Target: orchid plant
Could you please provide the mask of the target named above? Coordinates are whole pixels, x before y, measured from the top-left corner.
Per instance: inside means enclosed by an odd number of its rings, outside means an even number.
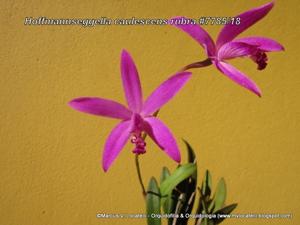
[[[177,22],[186,17],[174,17],[171,24],[185,32],[198,42],[205,49],[208,59],[190,64],[171,76],[154,90],[150,96],[144,100],[138,71],[130,54],[124,49],[121,54],[121,77],[124,91],[127,102],[127,106],[112,100],[96,97],[82,97],[71,100],[68,105],[78,111],[94,115],[112,118],[121,120],[111,131],[105,143],[102,160],[102,168],[106,172],[129,140],[134,146],[132,151],[135,155],[137,172],[139,180],[146,203],[147,221],[149,225],[161,225],[161,216],[152,216],[161,214],[161,209],[168,215],[174,215],[168,218],[168,225],[186,225],[190,217],[185,217],[192,211],[197,192],[199,196],[197,214],[204,215],[229,214],[236,208],[237,204],[224,206],[226,197],[226,187],[224,178],[220,179],[215,192],[212,197],[212,180],[210,172],[206,171],[201,187],[197,187],[197,172],[196,155],[190,144],[184,140],[187,150],[189,160],[185,163],[179,165],[172,173],[164,166],[159,183],[153,176],[150,180],[146,191],[144,186],[139,163],[139,155],[146,153],[146,136],[150,137],[167,155],[177,163],[181,163],[181,155],[176,140],[169,129],[157,116],[159,110],[179,92],[192,76],[191,72],[186,72],[186,70],[208,66],[213,64],[221,72],[235,82],[261,97],[261,90],[251,79],[231,65],[226,61],[238,57],[250,57],[257,65],[257,70],[263,70],[267,65],[267,52],[279,51],[284,50],[283,46],[277,42],[268,38],[255,36],[235,39],[238,35],[268,14],[274,5],[274,1],[262,6],[247,11],[237,16],[241,20],[239,25],[228,24],[224,26],[215,43],[211,37],[200,25],[192,24],[181,24]],[[195,225],[220,224],[224,218],[214,217],[200,217],[195,218]]]

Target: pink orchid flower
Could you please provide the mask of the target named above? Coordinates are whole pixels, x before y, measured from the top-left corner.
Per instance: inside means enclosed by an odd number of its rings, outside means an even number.
[[[153,114],[170,100],[184,85],[191,77],[191,72],[184,72],[178,73],[172,76],[164,82],[156,89],[152,93],[144,102],[143,99],[141,86],[137,69],[130,54],[123,49],[121,56],[121,74],[123,86],[126,98],[128,104],[128,108],[121,104],[111,100],[94,97],[82,97],[74,99],[68,103],[74,109],[82,112],[100,116],[110,117],[122,120],[111,132],[106,141],[103,154],[102,167],[106,172],[130,138],[131,143],[135,145],[133,153],[138,154],[142,154],[146,152],[146,144],[142,136],[143,132],[147,133],[162,150],[170,157],[177,162],[180,162],[181,158],[177,144],[171,132],[159,119],[154,117]]]
[[[255,93],[256,95],[261,96],[261,92],[259,88],[251,79],[231,65],[225,61],[231,59],[238,57],[248,56],[256,63],[258,64],[258,70],[262,70],[266,67],[268,58],[267,57],[266,52],[280,51],[285,49],[279,43],[271,39],[263,37],[257,37],[257,36],[234,39],[236,37],[245,30],[267,15],[274,5],[274,2],[269,3],[245,12],[235,17],[240,19],[240,24],[229,24],[225,25],[219,34],[215,44],[213,40],[210,36],[200,25],[190,24],[185,25],[179,22],[183,20],[190,20],[184,17],[176,17],[171,20],[171,24],[185,32],[200,44],[206,51],[208,59],[204,61],[191,64],[186,66],[184,70],[192,68],[202,67],[207,65],[214,64],[217,68],[220,71],[232,80],[238,84]]]

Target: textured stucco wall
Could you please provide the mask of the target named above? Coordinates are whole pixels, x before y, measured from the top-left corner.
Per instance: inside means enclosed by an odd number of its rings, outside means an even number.
[[[140,220],[98,220],[95,215],[100,212],[121,213],[143,213],[144,206],[134,167],[134,157],[128,145],[107,174],[103,172],[100,165],[102,149],[106,136],[117,121],[81,114],[69,108],[66,103],[76,96],[100,96],[124,102],[119,69],[119,58],[121,49],[126,48],[134,58],[139,70],[146,95],[161,82],[184,65],[204,58],[204,52],[198,44],[181,31],[169,26],[121,26],[85,28],[77,26],[23,26],[25,16],[42,16],[58,18],[107,17],[149,17],[168,18],[179,14],[192,17],[207,16],[231,16],[267,2],[258,0],[254,1],[217,0],[211,1],[172,1],[117,1],[5,1],[1,0],[0,63],[1,67],[0,92],[0,154],[0,224],[6,225],[125,224],[146,224]],[[263,91],[263,97],[259,98],[235,84],[212,67],[194,71],[194,76],[181,93],[161,111],[160,116],[171,129],[178,140],[183,137],[191,143],[197,151],[200,179],[207,167],[213,172],[214,182],[223,175],[226,179],[229,191],[228,202],[239,202],[237,213],[293,213],[293,220],[230,220],[223,224],[300,224],[299,191],[299,146],[299,84],[299,1],[280,1],[276,2],[275,7],[267,17],[242,35],[258,35],[272,37],[287,47],[285,52],[269,54],[270,61],[266,71],[256,71],[256,65],[248,59],[235,60],[233,64],[253,78]],[[158,176],[163,165],[175,168],[175,164],[152,143],[148,142],[148,152],[141,160],[144,177],[148,179],[152,175]],[[204,27],[216,38],[221,27],[216,25]],[[185,146],[179,141],[180,148]]]

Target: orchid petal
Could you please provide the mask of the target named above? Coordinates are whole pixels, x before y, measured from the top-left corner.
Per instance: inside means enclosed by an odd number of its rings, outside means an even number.
[[[142,113],[145,115],[149,115],[155,112],[156,111],[169,101],[183,86],[190,78],[192,73],[188,72],[182,72],[176,74],[172,76],[164,82],[155,90],[152,93],[147,99],[144,104],[143,107]]]
[[[274,2],[271,2],[256,8],[254,8],[243,13],[235,17],[236,18],[240,18],[240,24],[229,24],[225,25],[219,34],[218,38],[216,43],[218,48],[222,46],[223,44],[228,42],[232,40],[241,33],[248,28],[254,24],[268,14],[268,13],[272,8],[274,6]]]
[[[111,100],[94,97],[80,97],[82,98],[77,98],[72,100],[68,103],[72,108],[81,112],[82,112],[95,115],[108,117],[120,119],[128,119],[130,118],[132,114],[126,107],[121,104]]]
[[[221,46],[221,47],[218,52],[218,58],[219,60],[235,58],[238,57],[251,55],[256,51],[257,47],[245,43],[239,42],[228,42]]]
[[[244,43],[250,45],[256,46],[257,47],[261,50],[267,52],[280,51],[284,50],[284,48],[281,44],[276,41],[269,38],[261,37],[244,37],[246,38],[242,38],[234,40],[233,42],[238,43]]]
[[[144,119],[146,123],[148,123],[146,130],[147,133],[168,156],[177,162],[180,162],[181,160],[180,152],[177,145],[176,141],[171,132],[159,119],[153,117],[149,117]]]
[[[140,111],[142,107],[142,93],[141,86],[137,69],[132,58],[129,53],[125,50],[123,50],[121,56],[121,73],[124,90],[128,105],[130,109],[134,112],[140,112]]]
[[[117,125],[111,132],[106,141],[103,154],[102,161],[102,166],[104,171],[106,172],[109,168],[120,152],[125,145],[130,136],[131,125],[131,121],[123,121]]]
[[[189,24],[183,25],[185,24],[180,24],[179,20],[189,20],[188,18],[182,17],[175,17],[170,20],[171,25],[172,25],[180,29],[185,32],[189,35],[195,40],[206,50],[206,54],[209,56],[213,56],[215,52],[215,45],[212,39],[208,33],[199,25],[193,24]]]
[[[258,86],[249,78],[241,72],[231,65],[224,62],[216,62],[215,64],[220,71],[232,80],[238,84],[253,92],[260,97],[261,97],[261,92]]]

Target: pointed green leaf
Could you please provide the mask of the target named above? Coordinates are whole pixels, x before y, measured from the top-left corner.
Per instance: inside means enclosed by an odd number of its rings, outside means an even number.
[[[201,189],[202,195],[206,197],[206,196],[210,196],[212,188],[212,178],[210,173],[209,170],[206,170],[205,175],[203,180]]]
[[[212,187],[212,180],[211,173],[208,171],[210,170],[206,170],[201,186],[201,189],[198,188],[200,196],[199,195],[198,207],[196,213],[198,214],[205,213],[203,214],[208,214],[209,212],[208,208],[212,201],[210,198]],[[208,221],[203,219],[202,221],[200,220],[197,218],[195,224],[199,224],[201,222],[201,224],[206,223],[204,224],[208,224]]]
[[[167,167],[163,167],[160,178],[160,184],[168,177],[170,176],[170,172],[168,168]]]
[[[188,162],[191,163],[196,163],[196,156],[193,149],[189,143],[184,139],[182,139],[185,144],[187,148],[188,156]]]
[[[150,225],[161,225],[161,219],[156,217],[152,218],[151,215],[152,214],[161,214],[160,207],[160,193],[158,185],[156,179],[153,177],[152,177],[149,182],[147,191],[146,202],[147,221],[147,224]]]
[[[166,197],[171,195],[173,189],[181,182],[190,176],[194,173],[196,169],[196,165],[191,163],[189,163],[179,167],[175,170],[173,174],[172,174],[164,180],[161,184],[160,190],[162,198],[162,205],[163,205],[166,199]]]
[[[216,210],[216,215],[217,213],[222,214],[229,214],[236,208],[238,204],[236,203],[232,204],[231,204],[217,211]]]
[[[222,208],[225,202],[226,196],[226,186],[224,178],[221,178],[218,183],[214,197],[212,202],[209,207],[209,211],[214,213],[215,212]]]
[[[171,213],[172,210],[175,206],[175,200],[170,197],[166,197],[166,200],[164,201],[162,206],[163,206],[164,213],[168,214]]]
[[[170,213],[174,203],[172,199],[169,196],[163,205],[162,204],[164,212],[164,213],[168,214]],[[170,176],[170,172],[168,168],[167,167],[163,167],[160,178],[160,184],[168,177]]]
[[[235,203],[230,205],[229,205],[215,212],[216,215],[221,214],[230,214],[237,206],[237,204]],[[214,223],[217,224],[221,223],[225,218],[226,220],[225,216],[224,218],[218,218],[214,220]]]

